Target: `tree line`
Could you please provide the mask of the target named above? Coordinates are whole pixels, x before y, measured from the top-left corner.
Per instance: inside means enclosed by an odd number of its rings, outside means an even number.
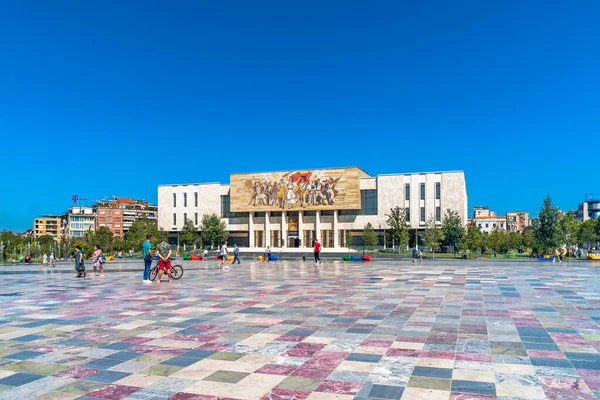
[[[600,218],[596,220],[578,221],[574,211],[570,211],[561,215],[560,210],[552,204],[551,197],[546,197],[538,217],[534,219],[532,226],[527,227],[521,232],[508,232],[498,226],[493,229],[491,233],[483,232],[471,221],[465,228],[457,211],[448,209],[445,213],[441,224],[437,223],[432,216],[426,221],[424,230],[421,235],[422,241],[429,250],[434,252],[444,248],[455,252],[465,250],[490,254],[494,252],[502,254],[512,251],[529,251],[536,254],[553,254],[554,250],[564,245],[572,256],[578,247],[585,244],[590,248],[595,247],[600,239]],[[387,224],[390,228],[395,241],[401,244],[400,248],[406,248],[410,237],[409,226],[404,208],[394,206],[387,215]],[[364,236],[366,246],[377,245],[377,237],[373,240],[367,233],[370,227],[366,226]]]
[[[35,259],[40,259],[44,254],[48,255],[53,254],[58,258],[68,257],[75,252],[75,246],[80,246],[87,256],[91,256],[94,245],[99,244],[107,255],[119,252],[128,252],[131,248],[135,253],[140,252],[147,234],[151,234],[153,246],[158,245],[162,239],[167,239],[168,233],[158,228],[157,220],[142,218],[134,221],[130,229],[122,236],[114,236],[111,230],[106,227],[101,227],[94,231],[89,231],[82,237],[73,237],[63,236],[57,242],[53,236],[46,235],[35,238],[25,237],[20,234],[5,230],[0,233],[0,262],[11,260],[17,260],[22,257],[29,256]],[[209,214],[203,216],[201,225],[196,229],[192,220],[187,219],[180,234],[180,239],[184,244],[184,250],[195,249],[204,249],[205,244],[212,248],[226,240],[228,236],[225,223],[215,214]]]

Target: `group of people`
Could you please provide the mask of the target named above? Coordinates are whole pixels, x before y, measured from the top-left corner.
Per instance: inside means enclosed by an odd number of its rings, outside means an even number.
[[[219,254],[218,252],[217,258],[219,261],[219,265],[218,263],[219,268],[228,269],[229,257],[230,257],[228,248],[227,244],[229,243],[226,241],[220,245],[219,250]],[[238,263],[239,264],[241,263],[239,257],[239,249],[236,243],[234,246],[233,253],[234,258],[232,264]]]
[[[49,258],[45,253],[43,256],[42,260],[42,264],[43,266],[47,266],[50,264],[51,267],[55,267],[55,258],[53,253],[51,253]]]
[[[417,251],[416,247],[413,247],[412,252],[413,263],[417,263],[417,259],[419,259],[419,262],[423,263],[423,254],[422,250],[419,250]]]
[[[158,269],[158,275],[156,280],[156,284],[160,284],[162,276],[166,273],[169,282],[172,282],[171,267],[171,262],[170,258],[172,254],[171,246],[163,238],[154,253],[151,242],[152,236],[151,234],[146,235],[146,240],[143,245],[143,254],[145,269],[144,267],[143,283],[145,284],[153,282],[149,278],[153,258],[155,254],[158,259],[157,265]]]
[[[172,282],[171,267],[171,260],[172,250],[170,245],[163,238],[154,252],[151,241],[152,235],[148,234],[143,244],[143,255],[144,263],[143,284],[151,283],[149,278],[154,256],[158,257],[158,274],[156,282],[160,283],[161,279],[164,274],[168,275],[169,282]],[[94,252],[91,258],[93,269],[92,276],[96,276],[98,271],[104,277],[104,270],[103,265],[106,261],[100,245],[94,245]],[[75,259],[76,278],[86,277],[84,254],[81,246],[77,245],[75,248],[74,260]],[[217,257],[219,261],[218,266],[223,269],[228,269],[229,259],[230,255],[226,240],[224,243],[219,246],[219,251]],[[314,240],[314,250],[315,266],[318,266],[321,262],[320,256],[321,246],[318,240]],[[233,250],[233,264],[237,263],[240,264],[239,249],[236,243]],[[269,245],[265,252],[265,262],[271,260],[271,250]],[[47,265],[48,259],[44,253],[44,265]],[[52,253],[50,257],[52,265],[54,265],[54,256]]]
[[[94,245],[94,252],[91,258],[93,269],[92,276],[96,276],[97,272],[100,272],[101,276],[104,276],[104,270],[103,265],[106,261],[104,256],[100,245]],[[75,248],[75,268],[77,272],[76,278],[84,277],[87,275],[85,270],[84,255],[81,246],[77,245]]]

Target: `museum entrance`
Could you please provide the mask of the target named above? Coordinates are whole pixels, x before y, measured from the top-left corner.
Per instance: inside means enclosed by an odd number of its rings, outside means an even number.
[[[288,238],[287,247],[292,248],[296,248],[300,247],[300,241],[298,237],[299,236],[288,236]]]
[[[300,247],[301,243],[299,236],[298,227],[298,218],[299,220],[298,212],[288,212],[287,218],[288,232],[287,242],[287,246],[291,248],[295,248]]]

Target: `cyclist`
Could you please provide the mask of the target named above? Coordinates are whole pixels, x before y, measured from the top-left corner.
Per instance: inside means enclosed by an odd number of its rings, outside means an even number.
[[[169,278],[169,282],[172,282],[170,257],[172,253],[171,246],[167,243],[166,243],[165,239],[161,239],[161,241],[157,248],[158,264],[157,263],[158,268],[158,272],[157,283],[160,283],[163,274],[163,270],[166,270],[167,275]]]

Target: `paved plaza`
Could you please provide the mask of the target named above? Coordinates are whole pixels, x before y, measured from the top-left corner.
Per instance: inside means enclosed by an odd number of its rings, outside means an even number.
[[[0,267],[2,285],[0,300],[0,399],[162,399],[185,400],[234,399],[330,400],[371,399],[600,399],[600,263],[545,264],[459,260],[455,261],[427,261],[421,265],[408,262],[327,262],[317,269],[309,262],[244,263],[227,271],[217,270],[215,262],[183,262],[186,271],[180,282],[142,285],[141,264],[108,264],[106,277],[75,279],[71,269],[12,266]]]

